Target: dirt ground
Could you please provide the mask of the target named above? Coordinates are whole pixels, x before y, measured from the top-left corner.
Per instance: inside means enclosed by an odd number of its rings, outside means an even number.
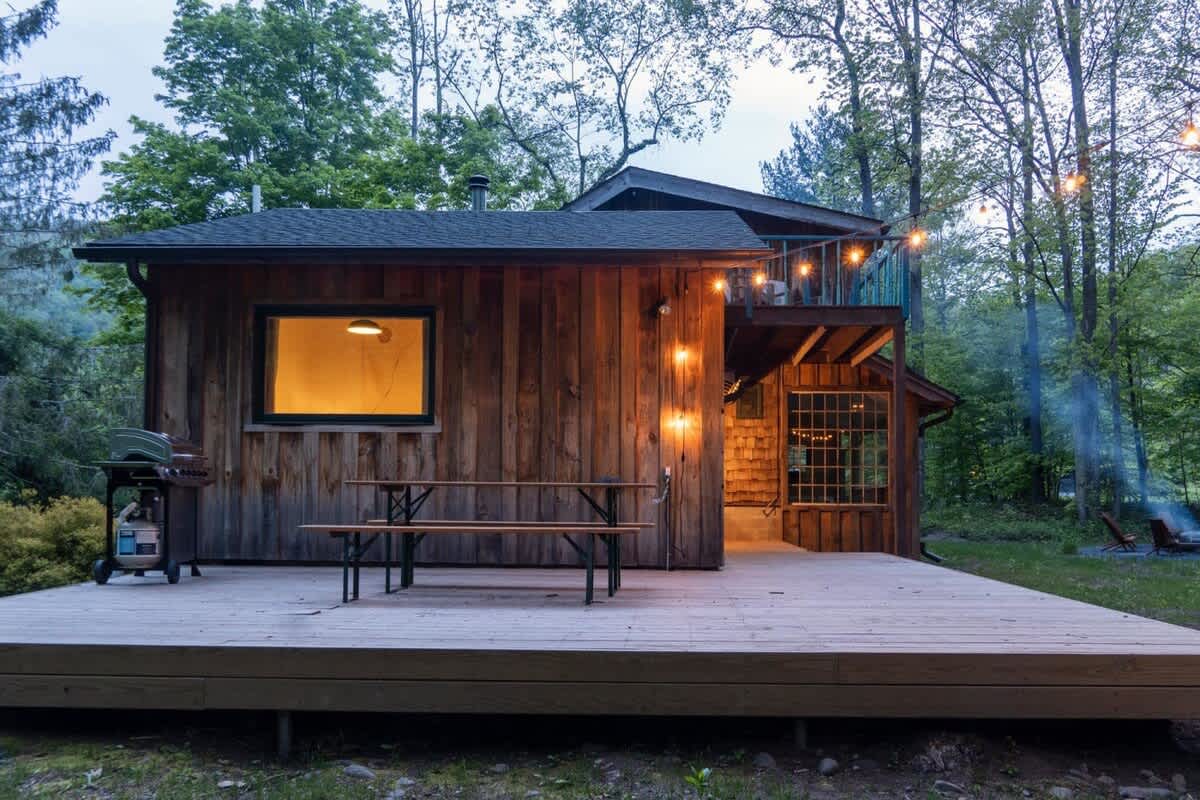
[[[792,724],[784,721],[699,719],[673,720],[622,719],[421,717],[390,715],[296,715],[293,756],[283,763],[273,756],[274,717],[259,714],[8,712],[0,717],[0,798],[384,798],[391,800],[426,798],[799,798],[1098,798],[1123,796],[1188,797],[1190,787],[1200,787],[1200,726],[1162,723],[986,723],[854,721],[809,721],[807,748],[796,748]]]

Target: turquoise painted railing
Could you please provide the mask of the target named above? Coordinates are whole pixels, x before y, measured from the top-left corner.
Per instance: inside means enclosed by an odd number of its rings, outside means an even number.
[[[729,303],[744,304],[748,291],[753,305],[890,306],[899,306],[906,319],[909,312],[909,248],[902,237],[866,237],[847,239],[801,235],[762,237],[775,251],[776,255],[768,260],[730,270],[727,279],[726,293]]]

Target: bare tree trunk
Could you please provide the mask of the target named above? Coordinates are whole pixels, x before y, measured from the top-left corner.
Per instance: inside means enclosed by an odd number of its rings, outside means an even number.
[[[1136,462],[1138,473],[1138,489],[1141,507],[1145,508],[1149,503],[1149,466],[1145,443],[1141,405],[1141,400],[1138,390],[1138,385],[1136,381],[1132,357],[1129,357],[1126,362],[1130,418],[1133,436]]]
[[[1031,464],[1030,485],[1030,502],[1037,504],[1045,501],[1044,439],[1042,420],[1042,382],[1040,356],[1040,334],[1034,260],[1035,256],[1032,234],[1035,214],[1033,193],[1034,187],[1033,125],[1028,69],[1023,66],[1022,97],[1021,167],[1022,179],[1022,261],[1024,272],[1025,345],[1028,429]],[[1022,46],[1021,55],[1024,66],[1029,51]]]
[[[1092,349],[1097,322],[1098,287],[1096,269],[1096,232],[1091,163],[1090,134],[1086,103],[1082,57],[1082,35],[1081,0],[1064,0],[1065,6],[1060,6],[1060,0],[1053,0],[1057,32],[1069,79],[1077,156],[1077,172],[1083,179],[1078,191],[1080,243],[1081,291],[1080,341],[1077,354],[1078,366],[1073,381],[1075,399],[1074,426],[1077,512],[1080,523],[1087,520],[1094,505],[1099,430],[1098,415],[1099,411],[1095,356]]]
[[[1123,441],[1121,395],[1118,358],[1119,320],[1117,305],[1119,297],[1117,244],[1118,204],[1117,98],[1119,49],[1114,38],[1109,65],[1109,136],[1110,162],[1108,174],[1109,190],[1108,217],[1108,258],[1107,299],[1109,307],[1109,389],[1112,424],[1111,456],[1113,484],[1112,513],[1115,519],[1120,517],[1125,481],[1123,461]]]
[[[907,82],[910,140],[909,213],[915,225],[919,223],[922,210],[923,150],[923,135],[922,122],[923,100],[921,83],[922,43],[920,20],[920,0],[911,0],[912,29],[908,49]],[[910,327],[913,337],[910,357],[918,369],[923,365],[924,347],[923,339],[924,323],[922,256],[920,248],[913,248],[910,254]]]
[[[851,115],[852,149],[858,168],[861,197],[861,206],[862,214],[869,217],[876,217],[876,211],[873,190],[873,177],[870,159],[870,148],[866,139],[866,121],[858,65],[843,30],[846,19],[846,7],[845,0],[837,0],[835,17],[832,28],[834,42],[842,58],[846,72],[848,87],[848,99]]]

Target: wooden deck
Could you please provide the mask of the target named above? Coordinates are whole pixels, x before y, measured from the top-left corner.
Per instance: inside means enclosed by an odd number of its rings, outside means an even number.
[[[130,707],[445,712],[819,716],[907,716],[1200,718],[1200,632],[1107,610],[924,564],[878,554],[809,554],[779,545],[731,553],[723,572],[627,571],[621,594],[585,609],[579,601],[582,576],[577,570],[418,569],[415,588],[383,596],[381,570],[364,570],[362,601],[340,605],[340,571],[331,568],[207,567],[204,575],[170,587],[160,578],[116,578],[107,587],[86,584],[0,599],[0,706]]]

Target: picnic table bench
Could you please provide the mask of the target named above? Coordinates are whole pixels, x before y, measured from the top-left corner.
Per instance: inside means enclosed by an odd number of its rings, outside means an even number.
[[[384,546],[385,593],[391,593],[392,536],[400,536],[400,589],[413,585],[416,548],[426,536],[448,534],[561,535],[579,555],[585,567],[585,604],[592,604],[594,597],[595,542],[598,537],[605,547],[609,597],[614,596],[621,586],[621,537],[635,534],[655,523],[623,522],[619,519],[619,493],[624,490],[658,488],[652,483],[609,481],[578,482],[568,481],[486,481],[348,480],[345,485],[376,487],[386,494],[386,519],[347,523],[301,525],[300,530],[342,539],[343,603],[359,597],[359,573],[363,556],[381,538]],[[464,488],[572,488],[577,490],[600,519],[596,522],[579,521],[419,520],[415,517],[432,492],[439,487]],[[585,537],[582,545],[574,540],[573,536]],[[599,501],[592,493],[604,490]]]

